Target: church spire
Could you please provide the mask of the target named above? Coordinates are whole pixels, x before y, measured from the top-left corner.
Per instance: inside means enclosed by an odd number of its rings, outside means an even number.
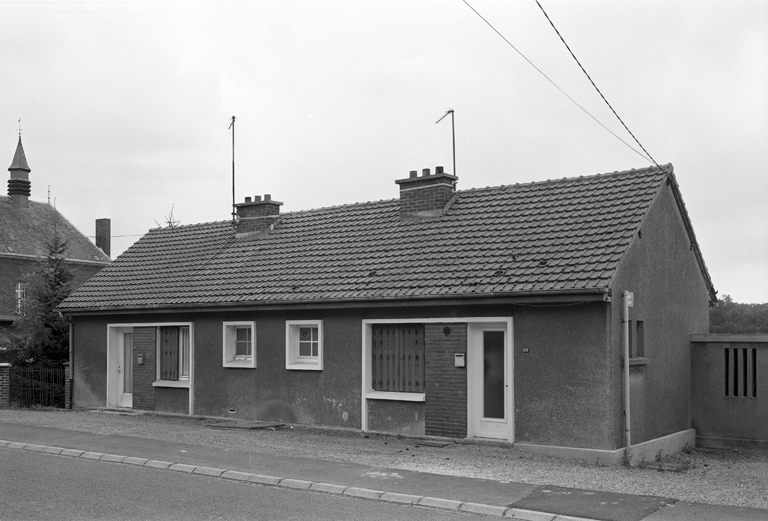
[[[8,195],[21,207],[29,207],[29,197],[31,193],[31,184],[29,180],[29,174],[31,170],[28,165],[22,145],[21,137],[20,135],[18,143],[11,166],[7,169],[10,171],[10,178],[8,182]]]

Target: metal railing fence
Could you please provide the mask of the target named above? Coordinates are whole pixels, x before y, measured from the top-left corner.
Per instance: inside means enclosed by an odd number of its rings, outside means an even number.
[[[66,372],[63,367],[49,367],[17,366],[10,369],[10,393],[11,403],[17,406],[26,407],[36,405],[65,408],[65,392]]]

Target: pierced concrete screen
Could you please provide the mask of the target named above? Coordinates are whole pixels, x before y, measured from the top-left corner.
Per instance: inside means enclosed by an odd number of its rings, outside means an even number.
[[[757,398],[757,348],[746,348],[728,347],[724,349],[724,374],[725,396]]]

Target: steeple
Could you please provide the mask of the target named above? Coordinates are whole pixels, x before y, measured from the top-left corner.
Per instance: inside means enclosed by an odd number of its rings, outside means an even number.
[[[31,184],[29,180],[29,174],[31,170],[28,165],[22,145],[21,137],[20,135],[18,143],[11,166],[7,169],[10,171],[10,178],[8,182],[8,196],[21,207],[29,207],[29,197],[31,193]]]

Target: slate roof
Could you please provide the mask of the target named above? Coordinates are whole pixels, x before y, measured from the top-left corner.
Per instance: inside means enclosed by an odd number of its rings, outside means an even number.
[[[656,196],[673,173],[670,164],[663,172],[656,168],[585,177],[460,191],[445,216],[415,220],[400,220],[398,199],[285,213],[266,235],[236,238],[230,221],[154,229],[67,298],[60,308],[64,310],[86,310],[161,308],[340,301],[495,296],[503,295],[606,292],[619,264]]]
[[[17,256],[46,257],[48,251],[47,245],[52,239],[54,222],[59,236],[67,239],[69,243],[67,259],[77,261],[84,261],[92,263],[109,263],[110,259],[52,206],[46,203],[29,201],[29,208],[21,208],[9,197],[0,195],[0,257]]]

